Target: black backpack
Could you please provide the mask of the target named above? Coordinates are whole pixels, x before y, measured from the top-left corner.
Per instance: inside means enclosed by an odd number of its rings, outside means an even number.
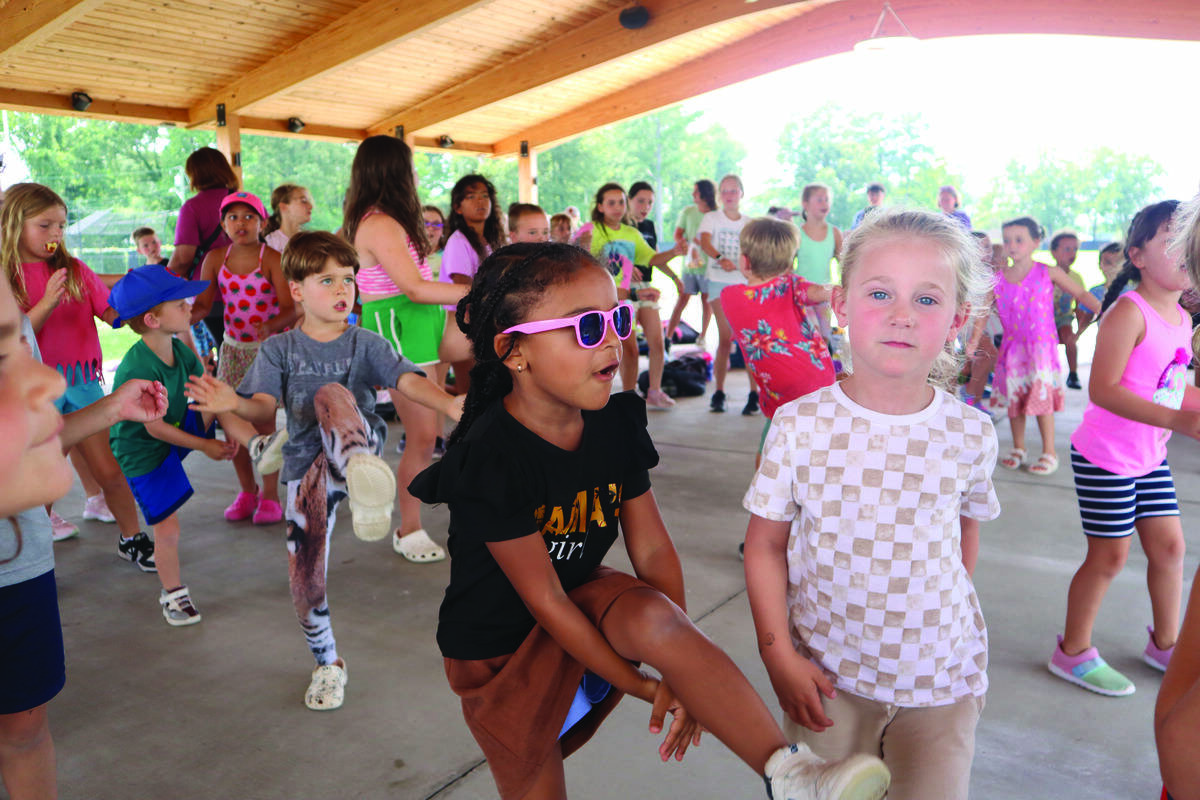
[[[667,362],[663,367],[662,390],[671,398],[700,396],[705,394],[707,390],[706,386],[709,374],[709,366],[707,361],[699,356],[685,355]],[[648,390],[648,371],[643,371],[638,378],[639,389],[645,394]]]

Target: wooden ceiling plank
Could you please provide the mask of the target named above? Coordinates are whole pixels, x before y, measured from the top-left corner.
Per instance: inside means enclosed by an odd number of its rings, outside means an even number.
[[[363,59],[399,41],[416,35],[485,3],[490,0],[427,0],[419,3],[408,0],[370,0],[338,20],[285,50],[231,83],[213,92],[189,110],[192,125],[214,119],[216,103],[225,103],[227,111],[244,108],[293,88],[302,83]]]
[[[0,63],[11,63],[70,25],[101,4],[104,0],[56,0],[49,2],[42,0],[10,0],[5,4],[0,4]]]
[[[703,27],[772,8],[808,3],[813,0],[760,0],[752,4],[742,0],[644,0],[642,4],[649,9],[652,22],[639,30],[626,30],[618,21],[620,10],[613,10],[550,41],[452,86],[429,99],[389,116],[372,126],[373,134],[388,131],[403,124],[407,130],[420,131],[446,120],[538,87],[588,68],[607,62]]]

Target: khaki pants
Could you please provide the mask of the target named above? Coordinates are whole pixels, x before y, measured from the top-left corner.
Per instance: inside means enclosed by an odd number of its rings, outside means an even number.
[[[984,705],[984,697],[968,697],[953,704],[930,707],[903,707],[881,703],[840,690],[834,699],[822,698],[826,714],[835,724],[823,732],[814,732],[797,724],[785,715],[783,727],[788,740],[804,742],[818,755],[828,760],[839,760],[859,751],[881,757],[893,775],[888,800],[966,800],[975,743],[975,730]]]

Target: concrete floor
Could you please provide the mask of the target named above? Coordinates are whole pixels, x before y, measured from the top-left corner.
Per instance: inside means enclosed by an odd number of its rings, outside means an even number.
[[[332,550],[329,586],[335,629],[350,675],[345,706],[333,713],[312,713],[302,705],[312,663],[289,602],[282,526],[229,525],[220,516],[235,487],[232,469],[194,454],[187,465],[198,494],[182,511],[184,576],[205,619],[194,628],[170,629],[159,615],[157,579],[116,558],[114,527],[81,521],[82,537],[56,545],[57,571],[68,660],[68,685],[51,706],[62,797],[122,800],[134,798],[439,798],[459,800],[494,797],[494,786],[444,678],[433,634],[449,564],[413,566],[392,553],[387,542],[364,543],[352,536],[347,513],[339,521]],[[1067,584],[1084,551],[1068,465],[1049,479],[999,470],[995,477],[1004,515],[984,527],[976,581],[991,635],[991,689],[978,734],[972,798],[1156,798],[1159,789],[1151,714],[1160,677],[1139,661],[1149,617],[1144,558],[1137,547],[1105,602],[1094,639],[1110,662],[1139,684],[1133,697],[1109,700],[1066,685],[1044,669],[1063,617]],[[671,413],[652,415],[650,425],[663,460],[652,476],[659,502],[682,557],[691,612],[702,628],[734,657],[772,707],[777,708],[756,651],[737,548],[747,520],[739,502],[751,472],[763,418],[737,415],[746,393],[746,376],[731,374],[729,415],[711,415],[705,398],[686,399]],[[712,738],[680,764],[658,763],[646,705],[627,699],[592,743],[567,763],[572,798],[663,797],[762,798],[762,782]],[[1170,448],[1192,552],[1197,549],[1199,447],[1177,436]],[[1056,435],[1061,452],[1083,409],[1084,392],[1071,392]],[[447,511],[428,508],[424,521],[434,538],[444,542]],[[78,487],[57,508],[78,522],[83,499]],[[1007,424],[999,425],[1002,449],[1010,440]],[[1190,554],[1185,568],[1189,581],[1198,564]],[[628,564],[618,548],[609,561]]]

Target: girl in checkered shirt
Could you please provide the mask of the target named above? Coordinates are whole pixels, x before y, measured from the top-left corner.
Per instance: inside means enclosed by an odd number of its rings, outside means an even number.
[[[990,290],[990,275],[970,234],[952,218],[923,211],[878,211],[846,238],[841,285],[834,288],[832,305],[848,334],[854,372],[844,380],[778,407],[765,443],[762,462],[743,502],[752,515],[745,543],[746,579],[761,655],[783,710],[785,735],[806,742],[821,758],[837,759],[861,752],[882,757],[892,774],[889,800],[967,797],[976,728],[986,691],[987,636],[971,577],[978,550],[979,521],[995,518],[1000,510],[990,478],[997,461],[997,441],[990,417],[941,389],[957,371],[951,348],[957,333]]]

